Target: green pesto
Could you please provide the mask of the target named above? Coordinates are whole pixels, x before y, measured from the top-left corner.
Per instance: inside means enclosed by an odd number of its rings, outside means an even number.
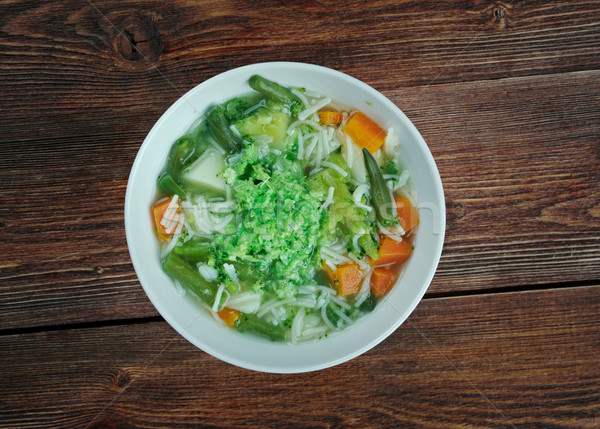
[[[294,296],[294,287],[314,277],[315,267],[315,260],[314,256],[323,216],[319,208],[321,201],[310,193],[300,163],[294,160],[290,160],[284,155],[270,154],[260,159],[255,145],[249,145],[243,150],[241,159],[234,165],[225,170],[224,175],[226,182],[232,187],[237,206],[237,229],[233,234],[217,236],[214,241],[213,254],[217,267],[224,263],[241,262],[267,273],[262,282],[264,287],[274,292],[281,298]],[[269,281],[270,278],[279,280]]]

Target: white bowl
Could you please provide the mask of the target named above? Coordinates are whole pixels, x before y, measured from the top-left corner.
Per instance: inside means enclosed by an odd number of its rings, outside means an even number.
[[[445,229],[445,205],[441,180],[433,158],[423,138],[403,112],[384,96],[363,82],[340,72],[316,65],[286,62],[273,62],[244,66],[218,75],[193,88],[170,107],[155,124],[143,143],[132,167],[126,192],[125,209],[125,224],[128,247],[135,270],[144,289],[153,304],[166,321],[184,337],[202,350],[226,362],[253,370],[277,373],[297,373],[327,368],[347,361],[369,350],[387,337],[404,322],[418,304],[432,280],[441,255]],[[248,79],[255,73],[286,86],[304,87],[328,96],[339,103],[359,109],[374,119],[385,128],[392,126],[399,135],[404,163],[410,170],[419,205],[420,222],[414,245],[415,249],[398,283],[373,311],[349,328],[323,339],[295,345],[274,343],[249,335],[245,335],[215,322],[210,314],[200,310],[197,302],[188,295],[182,297],[160,267],[159,246],[154,234],[150,211],[156,192],[156,179],[165,161],[169,148],[209,106],[249,92]]]

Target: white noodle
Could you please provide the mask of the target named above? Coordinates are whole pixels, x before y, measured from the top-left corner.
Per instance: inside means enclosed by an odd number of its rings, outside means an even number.
[[[352,197],[353,201],[357,207],[362,208],[368,211],[372,211],[372,207],[361,202],[361,200],[364,195],[365,194],[369,192],[369,187],[365,184],[361,185],[359,185],[353,193]]]
[[[164,258],[167,254],[171,252],[172,250],[176,245],[180,237],[179,235],[174,235],[168,243],[161,251],[161,258]]]
[[[392,239],[396,241],[400,242],[403,240],[402,235],[406,234],[405,233],[401,226],[397,225],[396,224],[393,228],[396,230],[389,229],[385,227],[380,223],[379,222],[377,223],[379,232],[380,232]]]
[[[341,307],[345,309],[349,309],[352,307],[341,299],[333,296],[329,298],[331,301],[337,304]]]
[[[294,88],[291,88],[290,91],[299,98],[303,102],[305,106],[308,106],[309,104],[308,100],[303,93]]]
[[[276,299],[273,299],[262,306],[262,307],[258,312],[256,316],[261,317],[273,309],[293,302],[295,300],[293,299],[288,299],[280,301]]]
[[[217,280],[218,276],[218,271],[214,268],[200,262],[197,264],[197,268],[199,272],[205,280],[209,281],[213,281]]]
[[[298,119],[303,120],[304,120],[311,116],[316,112],[331,102],[331,99],[328,97],[325,98],[320,100],[310,107],[304,110],[298,114]]]
[[[308,328],[303,331],[301,335],[302,340],[303,339],[308,339],[320,336],[326,333],[327,329],[327,327],[315,327],[311,328]]]
[[[359,251],[360,247],[358,241],[360,238],[361,237],[367,233],[363,230],[362,230],[355,234],[352,241],[353,247],[356,251]],[[350,254],[349,256],[352,258],[352,257]]]
[[[303,133],[299,133],[298,138],[298,154],[297,158],[301,160],[302,158],[303,160],[304,152],[304,138],[302,134]]]
[[[348,173],[342,168],[336,164],[328,161],[323,161],[321,164],[322,166],[334,169],[336,171],[343,177],[347,177],[348,175]]]
[[[358,294],[357,293],[357,298],[355,303],[355,307],[359,307],[368,297],[370,292],[370,287],[371,279],[373,271],[373,268],[369,268],[369,271],[365,272],[365,276],[362,283],[361,288]]]
[[[325,201],[322,204],[320,208],[320,210],[322,210],[326,208],[333,202],[333,198],[335,189],[334,187],[329,187],[328,194]]]
[[[305,314],[305,311],[302,309],[298,311],[298,312],[294,318],[292,325],[291,332],[291,340],[292,344],[296,344],[297,340],[301,333],[303,328],[303,322]]]
[[[313,136],[312,139],[304,157],[304,159],[309,160],[310,157],[318,142],[318,136]]]
[[[321,315],[323,320],[328,327],[333,330],[337,330],[337,329],[332,323],[327,316],[327,313],[326,315],[328,305],[323,305],[321,308]]]
[[[324,259],[323,261],[332,271],[336,271],[337,268],[335,263],[328,259]]]
[[[220,302],[225,286],[224,284],[221,284],[219,287],[215,296],[215,299],[212,308],[213,311],[219,311],[219,306]]]

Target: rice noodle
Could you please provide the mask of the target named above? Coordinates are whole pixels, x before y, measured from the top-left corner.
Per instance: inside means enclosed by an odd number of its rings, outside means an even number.
[[[217,280],[218,276],[218,271],[214,268],[200,262],[197,264],[197,268],[199,272],[205,280],[209,281],[213,281]]]
[[[369,187],[365,184],[360,184],[355,190],[352,195],[353,202],[354,202],[357,207],[367,210],[369,212],[373,210],[372,207],[361,202],[362,197],[367,193],[369,192]]]
[[[310,171],[308,176],[311,177],[315,174],[323,170],[323,168],[319,167],[320,168],[316,168]]]
[[[337,264],[339,264],[345,262],[352,262],[350,261],[352,260],[345,256],[340,254],[329,248],[325,247],[321,247],[321,254],[324,254]]]
[[[160,224],[164,227],[167,234],[171,234],[175,229],[178,225],[180,221],[180,216],[178,213],[179,206],[178,204],[179,198],[176,193],[171,199],[166,209],[160,222]]]
[[[377,222],[379,232],[380,232],[392,239],[396,241],[400,242],[404,239],[403,238],[402,236],[406,233],[405,232],[400,225],[396,225],[392,227],[388,228],[384,227],[380,222]],[[390,229],[392,228],[396,229],[394,230]]]
[[[329,259],[323,259],[323,261],[332,271],[336,271],[336,268],[337,270],[336,264]]]
[[[296,344],[297,340],[301,333],[303,328],[303,324],[304,318],[306,312],[302,309],[300,309],[294,318],[292,323],[291,334],[291,340],[292,344]]]
[[[327,316],[327,310],[328,304],[327,302],[325,306],[324,304],[321,308],[321,315],[323,320],[328,327],[333,330],[337,330],[337,327],[332,324],[332,323]]]
[[[322,166],[334,169],[336,171],[343,177],[347,177],[348,175],[348,173],[346,171],[336,164],[328,161],[323,161],[321,164]]]
[[[311,140],[310,144],[306,152],[306,154],[304,158],[308,161],[310,157],[318,142],[318,136],[313,136]]]
[[[386,181],[387,185],[390,190],[395,191],[407,185],[407,183],[410,177],[408,170],[404,170],[400,175],[389,175],[387,174],[383,176]]]
[[[298,138],[298,153],[297,157],[299,160],[303,159],[304,153],[304,138],[302,134],[303,133],[299,133]]]
[[[305,328],[301,334],[301,338],[304,339],[308,339],[320,336],[326,333],[327,329],[327,327],[315,327],[311,328]]]
[[[324,210],[326,208],[333,202],[333,198],[335,189],[334,187],[329,187],[328,192],[328,194],[325,200],[320,207],[320,210]]]
[[[220,310],[219,305],[223,292],[225,288],[225,286],[222,282],[219,287],[215,296],[215,299],[212,308],[213,312],[214,310],[215,312]]]
[[[328,138],[326,129],[321,127],[319,135],[320,139],[320,144],[321,142],[323,152],[322,154],[323,158],[329,155],[330,151],[331,151],[329,138]]]
[[[293,306],[301,307],[314,308],[316,305],[316,301],[317,301],[315,296],[314,295],[312,301],[307,298],[302,300],[297,300],[292,303]]]
[[[339,298],[335,297],[331,296],[333,297],[330,297],[330,300],[335,303],[341,307],[345,309],[350,309],[351,307],[351,306]]]
[[[290,91],[299,98],[303,102],[305,106],[308,106],[309,104],[308,100],[302,92],[294,88],[291,88]]]
[[[169,253],[170,253],[177,243],[179,241],[180,235],[175,234],[167,244],[167,245],[162,248],[161,253],[161,258],[163,258]]]
[[[274,299],[273,299],[261,307],[257,314],[258,317],[261,317],[270,311],[280,306],[288,304],[293,302],[295,300],[293,299],[289,299],[278,301],[280,300]]]
[[[299,113],[298,115],[298,119],[302,120],[306,119],[331,102],[331,99],[328,97],[322,99],[315,102],[315,104]]]
[[[388,128],[386,136],[384,142],[383,149],[386,155],[393,158],[396,156],[396,152],[399,144],[399,136],[395,132],[393,128]]]
[[[316,168],[321,167],[321,163],[323,159],[323,144],[322,140],[319,135],[315,138],[317,138],[316,153],[314,159],[315,164]]]
[[[344,152],[347,156],[346,163],[351,167],[354,163],[354,151],[351,146],[353,142],[350,137],[346,135],[346,145],[350,148]]]
[[[360,259],[357,257],[351,252],[348,256],[351,259],[355,262],[360,266],[361,270],[364,270],[368,268],[370,266],[364,257]]]
[[[229,298],[227,304],[228,308],[229,308],[246,313],[252,314],[259,310],[262,297],[262,293],[256,293],[252,291],[242,292],[243,293],[236,294]]]
[[[355,303],[355,307],[359,307],[368,297],[370,293],[370,286],[372,274],[374,269],[371,266],[366,273],[365,271],[365,276],[362,282],[361,287],[357,295]]]
[[[330,303],[330,307],[334,313],[340,317],[340,319],[338,322],[338,327],[340,327],[343,325],[340,323],[342,320],[348,324],[348,325],[353,323],[353,321],[342,311],[338,309],[334,309]]]
[[[366,234],[366,231],[362,230],[355,234],[352,240],[353,246],[353,247],[357,252],[360,247],[358,241],[360,238]]]
[[[225,272],[232,282],[238,286],[238,290],[240,289],[240,285],[238,276],[234,266],[231,264],[226,263],[222,265]]]
[[[349,183],[357,187],[362,185],[366,185],[368,188],[370,193],[370,187],[368,183],[362,182],[354,178],[350,178],[352,179],[349,179]]]

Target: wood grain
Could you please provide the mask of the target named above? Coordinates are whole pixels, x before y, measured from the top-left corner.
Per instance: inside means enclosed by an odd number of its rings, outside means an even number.
[[[597,71],[559,75],[428,87],[417,93],[404,90],[388,94],[390,98],[407,113],[425,138],[436,160],[444,186],[448,214],[447,237],[441,263],[431,292],[468,290],[572,281],[594,281],[600,273],[600,126],[600,75]]]
[[[598,149],[600,105],[597,88],[600,72],[580,72],[568,74],[406,88],[385,93],[412,119],[428,143],[437,161],[445,187],[448,215],[446,243],[441,263],[429,293],[441,294],[520,287],[549,283],[592,282],[600,277],[600,153]],[[64,126],[65,137],[49,140],[32,136],[30,142],[3,142],[4,157],[0,159],[5,184],[0,190],[0,232],[0,294],[0,322],[4,328],[11,328],[152,316],[157,315],[137,282],[127,253],[122,214],[127,179],[137,148],[152,124],[143,118],[137,130],[121,119],[103,117],[85,132],[82,122]]]
[[[596,1],[396,1],[388,0],[316,1],[102,0],[47,2],[37,0],[0,1],[0,338],[0,427],[385,427],[600,427],[600,37],[600,4]],[[444,253],[429,292],[408,321],[375,349],[347,363],[315,373],[295,375],[260,374],[230,366],[195,348],[159,318],[138,282],[129,259],[123,226],[123,205],[129,170],[143,139],[159,116],[188,89],[223,71],[251,63],[282,60],[301,61],[331,67],[355,76],[383,92],[406,113],[424,136],[438,164],[445,188],[448,217]]]
[[[31,116],[30,106],[37,106],[37,113],[78,113],[82,108],[126,112],[133,107],[161,105],[213,75],[236,66],[271,60],[289,60],[315,63],[346,71],[384,91],[408,86],[597,69],[600,64],[600,8],[595,1],[528,2],[479,0],[466,2],[362,1],[348,1],[341,7],[322,2],[254,1],[233,0],[221,2],[180,0],[167,2],[147,1],[66,1],[49,3],[41,1],[12,0],[1,3],[0,70],[3,82],[0,103],[25,125]],[[50,118],[35,116],[39,122]]]
[[[288,375],[256,373],[228,365],[194,348],[163,322],[89,329],[77,329],[0,337],[0,365],[4,374],[0,382],[3,419],[0,426],[71,427],[185,427],[196,424],[205,427],[453,427],[593,427],[600,424],[600,359],[597,352],[600,346],[600,286],[578,288],[424,300],[406,323],[375,349],[345,364],[315,373]]]

